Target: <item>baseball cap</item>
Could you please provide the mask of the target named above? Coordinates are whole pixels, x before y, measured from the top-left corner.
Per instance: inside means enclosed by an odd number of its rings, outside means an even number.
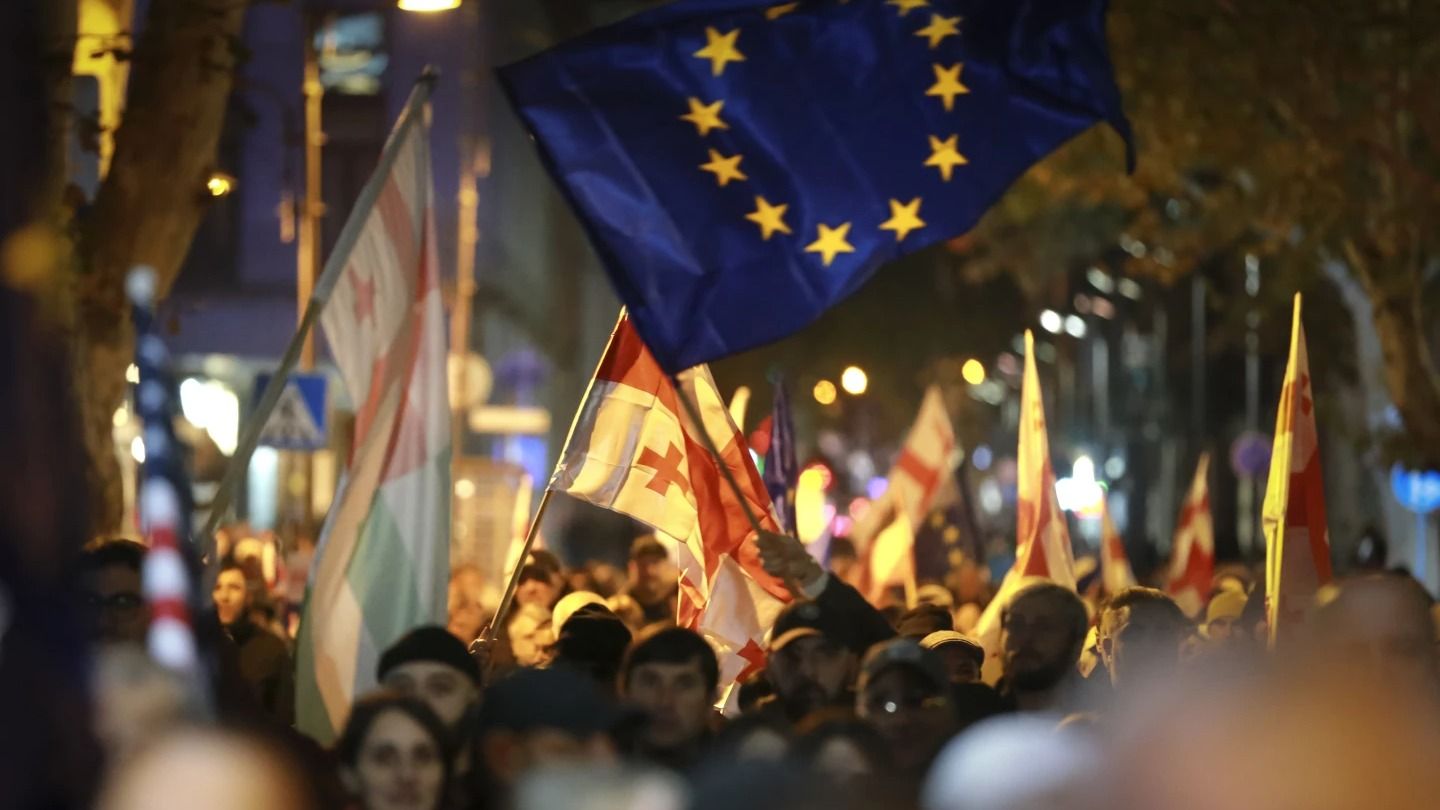
[[[377,679],[382,681],[390,671],[405,664],[419,661],[436,662],[450,666],[460,671],[477,684],[480,680],[479,669],[467,651],[465,644],[438,625],[426,625],[414,629],[400,639],[383,653],[377,667]]]
[[[977,640],[958,632],[951,630],[930,633],[920,640],[921,647],[927,650],[936,650],[942,647],[952,646],[963,647],[972,655],[978,665],[984,666],[985,652],[983,647]]]
[[[770,651],[777,652],[800,638],[820,636],[837,645],[854,650],[856,645],[842,616],[832,609],[827,608],[817,601],[797,601],[786,607],[777,617],[771,632]]]
[[[668,552],[653,534],[646,534],[638,537],[633,541],[630,551],[630,559],[635,560],[647,557],[668,557]]]
[[[874,645],[863,659],[858,685],[859,690],[864,691],[868,684],[886,670],[896,666],[905,666],[918,673],[927,680],[935,690],[944,690],[948,685],[948,677],[944,666],[938,656],[912,639],[896,638]]]

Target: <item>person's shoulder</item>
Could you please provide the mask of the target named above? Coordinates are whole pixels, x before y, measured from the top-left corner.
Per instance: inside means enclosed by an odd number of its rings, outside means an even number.
[[[248,646],[252,646],[257,650],[263,650],[267,655],[289,658],[289,646],[279,635],[267,628],[257,626],[248,642]]]

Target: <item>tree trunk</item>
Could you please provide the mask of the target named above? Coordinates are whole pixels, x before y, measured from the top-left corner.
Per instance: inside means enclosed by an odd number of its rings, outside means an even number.
[[[213,168],[236,67],[246,0],[152,0],[141,40],[136,45],[125,114],[115,136],[115,156],[82,233],[83,266],[77,284],[77,386],[84,421],[92,504],[92,527],[96,533],[118,530],[123,511],[119,465],[112,439],[112,416],[126,394],[125,371],[131,360],[133,337],[124,287],[125,275],[138,264],[155,268],[162,298],[177,274],[207,206],[206,181]]]
[[[1421,309],[1422,287],[1418,267],[1401,265],[1401,260],[1385,258],[1376,251],[1364,251],[1347,245],[1351,264],[1362,282],[1372,304],[1374,324],[1381,346],[1384,378],[1405,430],[1402,461],[1409,466],[1440,470],[1440,379],[1428,348]]]

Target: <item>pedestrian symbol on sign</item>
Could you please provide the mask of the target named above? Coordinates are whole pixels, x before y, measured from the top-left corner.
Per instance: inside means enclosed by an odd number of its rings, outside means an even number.
[[[324,375],[310,375],[294,374],[287,380],[274,409],[261,432],[259,444],[287,450],[317,450],[325,447],[328,443],[326,427],[326,381]],[[257,398],[262,394],[271,375],[258,375],[255,384],[255,394]]]

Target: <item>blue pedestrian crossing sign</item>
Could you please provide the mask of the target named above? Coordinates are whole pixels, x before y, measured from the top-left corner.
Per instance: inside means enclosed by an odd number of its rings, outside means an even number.
[[[259,440],[260,445],[286,450],[311,451],[325,448],[328,444],[327,424],[326,377],[322,374],[291,373],[272,413],[261,432]],[[255,378],[254,399],[258,402],[271,378],[271,374],[260,374]]]

